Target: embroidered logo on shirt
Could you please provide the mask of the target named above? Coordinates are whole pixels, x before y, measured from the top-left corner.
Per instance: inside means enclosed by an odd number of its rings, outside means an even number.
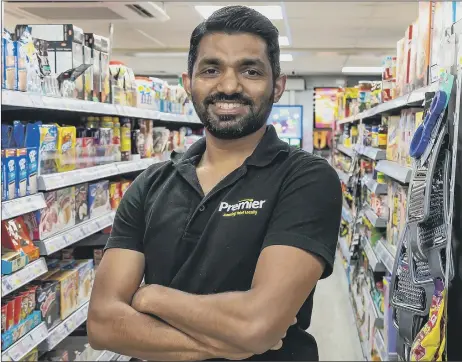
[[[262,200],[258,201],[253,199],[244,199],[234,204],[229,204],[226,202],[221,202],[218,211],[223,213],[223,217],[233,217],[243,215],[257,215],[259,209],[262,209],[264,204],[267,200]]]

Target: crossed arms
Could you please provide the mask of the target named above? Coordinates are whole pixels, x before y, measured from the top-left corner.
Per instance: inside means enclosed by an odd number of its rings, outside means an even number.
[[[90,343],[95,349],[105,349],[146,360],[159,361],[183,361],[222,358],[238,360],[247,358],[255,354],[261,354],[278,345],[301,307],[322,274],[324,267],[323,262],[313,255],[295,247],[275,245],[264,248],[259,258],[251,289],[245,292],[233,292],[210,295],[195,295],[156,285],[139,288],[144,272],[144,255],[138,252],[121,249],[108,249],[98,269],[91,299],[88,320],[88,332]],[[158,316],[160,320],[150,315]]]

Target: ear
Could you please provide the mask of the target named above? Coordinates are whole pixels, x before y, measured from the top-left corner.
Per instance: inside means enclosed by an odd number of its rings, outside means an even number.
[[[188,95],[189,98],[191,98],[191,80],[187,72],[183,72],[182,74],[182,78],[183,86],[185,90]]]
[[[280,99],[285,90],[287,76],[283,74],[279,76],[275,83],[274,92],[274,103],[277,103]]]

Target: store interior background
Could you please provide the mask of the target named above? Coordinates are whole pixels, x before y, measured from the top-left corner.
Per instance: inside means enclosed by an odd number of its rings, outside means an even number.
[[[418,1],[360,1],[356,2],[301,1],[297,2],[246,2],[232,3],[250,6],[263,6],[280,32],[281,60],[282,71],[289,76],[286,91],[278,104],[303,107],[302,148],[310,152],[314,151],[315,114],[324,112],[315,108],[315,89],[355,87],[362,81],[381,81],[382,75],[380,69],[386,56],[396,56],[398,40],[403,38],[406,30],[417,18],[419,10]],[[111,39],[110,59],[120,61],[132,69],[137,76],[156,77],[177,85],[180,74],[186,70],[190,33],[204,18],[204,11],[211,13],[213,8],[230,4],[222,2],[192,2],[170,1],[160,2],[116,0],[110,1],[64,1],[54,2],[42,1],[10,0],[2,2],[2,27],[14,31],[16,24],[73,24],[88,33],[94,33]],[[316,293],[311,331],[318,341],[321,360],[363,360],[364,356],[356,325],[356,320],[348,293],[348,283],[340,255],[332,277],[319,283]],[[332,107],[326,111],[325,129],[334,128],[336,119]],[[330,158],[331,149],[323,156]],[[375,349],[374,357],[379,358]]]

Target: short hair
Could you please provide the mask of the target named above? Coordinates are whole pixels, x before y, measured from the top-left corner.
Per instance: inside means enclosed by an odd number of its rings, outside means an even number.
[[[280,64],[279,32],[269,19],[254,9],[244,6],[234,5],[223,7],[216,11],[209,17],[197,26],[192,33],[190,41],[190,46],[188,58],[188,74],[192,78],[193,68],[197,58],[199,45],[202,38],[206,35],[214,33],[224,33],[228,34],[245,33],[257,35],[264,40],[267,46],[267,54],[272,68],[272,72],[274,80],[279,77],[281,72]]]

